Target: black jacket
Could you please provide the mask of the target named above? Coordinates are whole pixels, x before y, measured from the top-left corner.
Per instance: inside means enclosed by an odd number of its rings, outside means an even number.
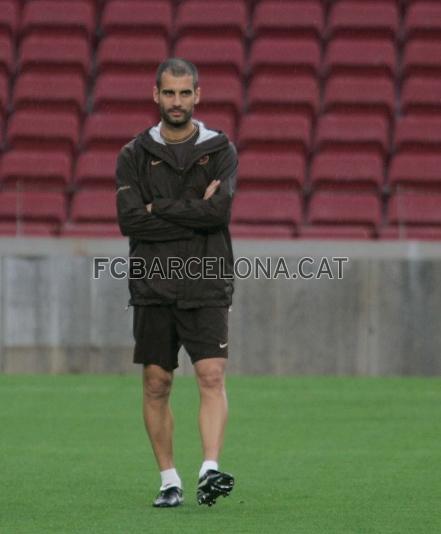
[[[118,157],[116,173],[118,221],[122,234],[130,237],[130,258],[143,258],[148,276],[141,279],[129,278],[130,305],[176,304],[179,308],[230,306],[234,289],[233,268],[234,259],[228,226],[230,218],[232,201],[236,185],[237,157],[235,147],[222,132],[207,129],[202,122],[197,121],[199,126],[199,135],[184,168],[178,168],[172,155],[160,137],[158,125],[144,131],[123,147]],[[209,274],[217,277],[206,279],[202,278],[202,262],[192,260],[190,271],[192,276],[179,277],[176,273],[171,277],[167,269],[167,258],[175,257],[185,261],[189,258],[213,257]],[[206,188],[213,179],[220,179],[221,183],[215,194],[208,200],[202,199]],[[165,271],[165,278],[159,275],[151,276],[153,266],[157,272]],[[152,214],[147,213],[146,206],[152,202]],[[158,261],[161,267],[158,271]]]

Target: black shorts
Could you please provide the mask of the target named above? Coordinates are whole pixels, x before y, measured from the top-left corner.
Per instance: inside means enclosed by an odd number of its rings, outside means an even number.
[[[134,306],[133,331],[135,342],[134,356],[133,361],[142,365],[155,364],[170,372],[178,367],[178,352],[182,344],[190,356],[193,363],[199,360],[212,357],[228,358],[228,325],[229,307],[207,307],[187,309],[180,309],[173,305],[156,306]]]

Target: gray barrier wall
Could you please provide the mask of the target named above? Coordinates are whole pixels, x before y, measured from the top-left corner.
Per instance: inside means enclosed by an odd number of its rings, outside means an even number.
[[[314,272],[323,256],[331,262],[333,279],[326,275],[318,279],[286,279],[282,274],[276,279],[237,279],[233,305],[230,315],[229,373],[400,375],[441,375],[441,244],[410,242],[354,242],[258,241],[236,240],[234,246],[236,258],[273,258],[284,257],[291,272],[297,271],[300,257],[312,257],[315,264],[305,264],[305,271]],[[0,371],[7,373],[30,372],[137,372],[140,368],[131,363],[133,342],[131,330],[132,310],[126,308],[128,297],[127,280],[117,281],[106,275],[99,280],[92,280],[93,256],[127,256],[126,240],[96,240],[0,239]],[[343,279],[337,279],[337,264],[331,261],[331,257],[349,257],[349,262],[343,266]],[[182,350],[180,373],[191,373],[191,364]],[[242,274],[247,266],[243,262],[240,266]]]

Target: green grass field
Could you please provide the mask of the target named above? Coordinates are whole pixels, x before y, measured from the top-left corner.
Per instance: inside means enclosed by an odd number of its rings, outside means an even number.
[[[184,482],[186,503],[178,509],[157,510],[149,506],[159,487],[159,479],[142,424],[140,378],[132,376],[0,376],[0,530],[1,534],[32,533],[193,533],[265,533],[340,534],[441,533],[441,379],[390,379],[255,377],[229,377],[230,419],[221,467],[236,475],[237,485],[230,498],[220,500],[213,508],[199,507],[195,499],[195,484],[201,458],[196,416],[198,397],[193,378],[176,378],[173,399],[176,428],[176,462]]]

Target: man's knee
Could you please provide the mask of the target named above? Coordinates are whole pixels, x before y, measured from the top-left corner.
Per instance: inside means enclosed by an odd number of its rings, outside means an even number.
[[[221,391],[224,389],[225,371],[225,367],[224,362],[219,362],[215,360],[206,359],[198,362],[196,366],[198,381],[200,388],[204,390]]]
[[[144,393],[149,400],[162,400],[168,398],[172,387],[172,374],[156,366],[149,366],[144,367]]]

